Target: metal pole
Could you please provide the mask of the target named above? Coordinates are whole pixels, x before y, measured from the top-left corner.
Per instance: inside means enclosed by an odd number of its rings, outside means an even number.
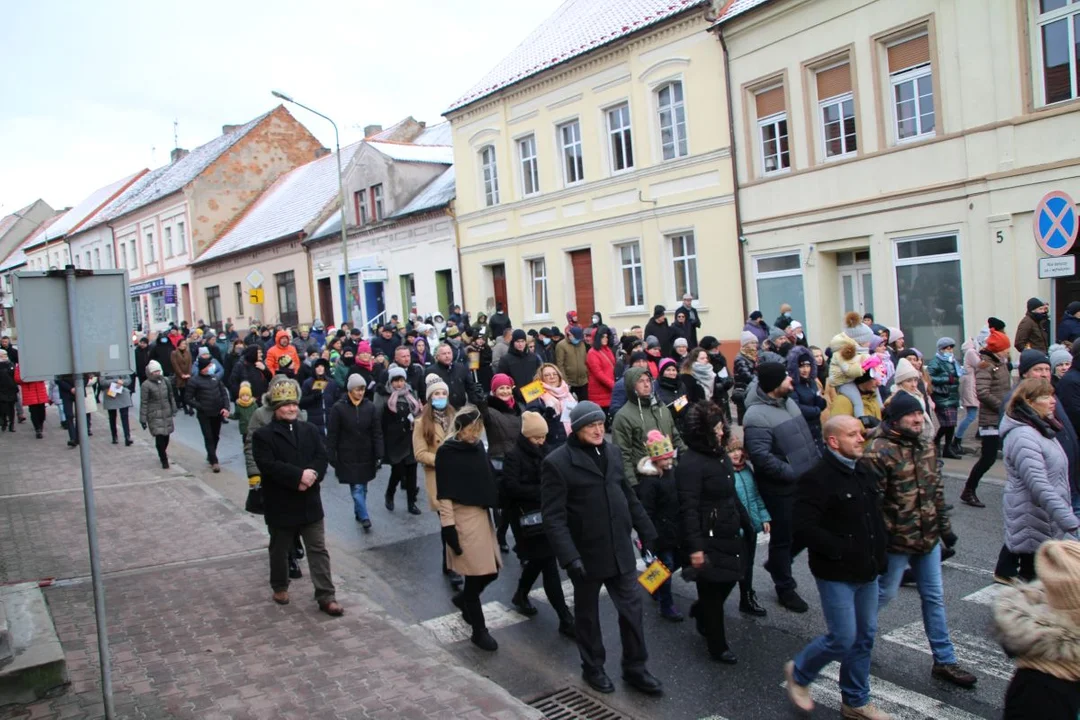
[[[105,597],[99,557],[96,522],[96,511],[92,486],[92,474],[86,420],[85,386],[82,380],[83,368],[79,367],[80,350],[79,329],[77,321],[76,276],[74,266],[68,265],[65,270],[69,319],[69,332],[75,393],[75,418],[68,418],[69,422],[76,422],[77,427],[90,559],[103,698],[107,720],[115,717],[111,676],[111,669],[105,611]]]

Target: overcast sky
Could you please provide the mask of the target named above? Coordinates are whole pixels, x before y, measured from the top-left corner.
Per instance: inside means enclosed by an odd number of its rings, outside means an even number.
[[[127,0],[15,0],[5,3],[0,42],[0,216],[16,210],[41,196],[56,209],[76,204],[95,189],[140,170],[167,164],[173,141],[173,120],[178,120],[179,146],[190,149],[219,135],[222,124],[242,124],[277,105],[269,90],[278,88],[335,119],[342,131],[342,144],[361,138],[364,124],[389,125],[408,114],[434,125],[448,105],[472,86],[560,4],[562,0],[307,0]],[[289,110],[330,148],[334,133],[327,122],[300,109]]]

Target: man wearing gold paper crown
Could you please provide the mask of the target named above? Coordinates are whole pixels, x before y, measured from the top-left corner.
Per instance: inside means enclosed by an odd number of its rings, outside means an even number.
[[[266,522],[270,533],[270,581],[275,602],[282,605],[289,603],[289,554],[298,533],[306,546],[309,568],[319,609],[332,616],[341,616],[345,611],[336,600],[325,536],[324,515],[320,494],[320,485],[326,473],[328,458],[322,435],[314,425],[299,419],[300,387],[294,380],[272,382],[269,392],[269,407],[275,416],[269,424],[254,431],[252,438],[252,452],[261,477]]]

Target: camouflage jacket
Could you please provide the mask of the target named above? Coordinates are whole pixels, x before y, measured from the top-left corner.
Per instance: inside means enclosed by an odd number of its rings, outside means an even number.
[[[943,508],[945,504],[943,485],[938,473],[935,450],[916,437],[911,437],[894,429],[886,421],[871,432],[865,457],[869,460],[877,476],[883,495],[882,507],[885,525],[889,533],[888,553],[921,554],[930,552],[943,536],[951,533],[950,521]]]

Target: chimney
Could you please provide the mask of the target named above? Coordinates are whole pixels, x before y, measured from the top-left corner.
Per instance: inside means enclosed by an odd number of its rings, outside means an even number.
[[[315,159],[319,159],[327,156],[331,154],[331,150],[326,147],[320,147],[315,150]]]
[[[226,124],[222,126],[222,135],[228,134],[242,127],[242,125],[230,124]]]
[[[185,157],[189,154],[188,150],[180,148],[174,148],[171,152],[171,163],[175,164],[177,162]]]
[[[364,136],[369,137],[382,131],[383,129],[381,125],[375,124],[364,126]]]

